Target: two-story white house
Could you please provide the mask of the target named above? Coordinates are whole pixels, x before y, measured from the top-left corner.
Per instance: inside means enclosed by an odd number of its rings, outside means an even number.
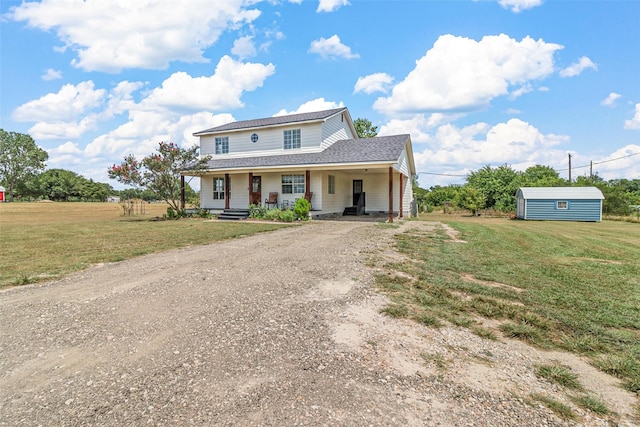
[[[200,201],[201,207],[215,212],[232,209],[247,209],[250,204],[264,204],[274,200],[279,207],[293,206],[296,199],[306,197],[312,204],[312,216],[316,217],[331,214],[386,213],[390,218],[409,216],[412,197],[411,176],[416,175],[410,135],[406,134],[371,138],[358,138],[347,107],[323,111],[234,122],[194,133],[200,140],[200,153],[212,156],[205,171],[198,174],[201,178]],[[183,175],[191,175],[186,170]]]

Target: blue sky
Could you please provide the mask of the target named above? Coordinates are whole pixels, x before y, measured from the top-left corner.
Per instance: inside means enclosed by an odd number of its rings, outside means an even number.
[[[410,133],[421,186],[464,182],[465,175],[486,165],[508,164],[519,171],[536,164],[550,165],[567,178],[568,154],[572,154],[573,177],[589,174],[589,163],[602,178],[640,179],[640,1],[499,0],[495,1],[273,0],[267,1],[71,0],[18,1],[0,0],[0,128],[30,134],[49,154],[48,168],[63,168],[120,188],[107,178],[107,168],[132,153],[140,157],[152,153],[160,141],[172,141],[186,147],[198,143],[191,133],[232,121],[347,106],[353,118],[365,117],[378,127],[379,135]]]

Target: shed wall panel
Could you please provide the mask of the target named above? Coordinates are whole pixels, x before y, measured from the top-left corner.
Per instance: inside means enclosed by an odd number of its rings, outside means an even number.
[[[566,200],[568,203],[568,209],[557,209],[557,200],[540,200],[530,199],[525,201],[525,206],[524,219],[533,220],[557,220],[580,221],[601,221],[601,200]]]

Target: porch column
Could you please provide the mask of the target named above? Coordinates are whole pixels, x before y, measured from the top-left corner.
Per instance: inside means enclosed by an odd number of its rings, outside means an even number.
[[[248,185],[249,193],[249,205],[253,204],[253,173],[251,172],[249,172],[249,187]]]
[[[388,196],[389,210],[388,219],[391,224],[393,221],[393,168],[389,166],[389,173],[388,184],[389,192]]]
[[[306,170],[305,179],[305,198],[306,200],[310,200],[310,170]]]
[[[230,205],[230,188],[229,175],[227,172],[225,175],[225,208],[223,209],[229,209]]]
[[[403,175],[401,172],[399,175],[399,218],[403,218]]]
[[[185,179],[184,175],[181,175],[180,182],[180,195],[181,209],[184,210],[185,208]]]

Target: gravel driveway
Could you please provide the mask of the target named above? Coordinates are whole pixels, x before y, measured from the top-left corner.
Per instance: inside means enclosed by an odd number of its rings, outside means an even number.
[[[523,346],[507,351],[506,343],[486,341],[457,328],[431,329],[380,315],[385,299],[370,288],[376,266],[399,255],[392,250],[391,236],[407,227],[429,225],[410,221],[398,229],[362,222],[315,221],[310,224],[204,246],[182,249],[94,267],[53,282],[0,291],[0,426],[150,425],[283,426],[291,425],[384,426],[390,425],[429,426],[568,425],[547,409],[524,403],[523,397],[532,390],[553,391],[553,385],[539,382],[529,367],[539,357]],[[449,363],[445,371],[423,355],[440,352]],[[582,425],[607,425],[605,420],[582,413]],[[503,374],[488,367],[509,364]]]

